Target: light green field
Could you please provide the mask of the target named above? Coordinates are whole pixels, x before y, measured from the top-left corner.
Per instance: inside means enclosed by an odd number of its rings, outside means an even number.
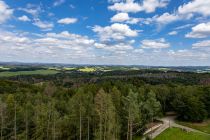
[[[5,70],[9,70],[10,68],[5,67],[1,66],[0,65],[0,69]]]
[[[185,122],[177,121],[177,123],[182,125],[190,127],[204,132],[207,133],[209,133],[210,135],[210,120],[207,120],[201,123],[195,123]]]
[[[63,70],[72,71],[70,70],[75,70],[77,68],[69,67],[64,67]]]
[[[171,69],[167,68],[158,68],[158,70],[163,71],[169,71]]]
[[[83,68],[80,68],[79,71],[84,72],[92,72],[96,71],[96,69],[91,67],[87,67]]]
[[[170,128],[166,130],[154,139],[155,140],[210,140],[210,136],[197,133],[193,132],[185,132],[178,128]]]
[[[37,70],[33,71],[25,71],[11,72],[0,72],[0,77],[8,77],[22,75],[47,75],[54,74],[58,73],[58,71],[52,70]]]

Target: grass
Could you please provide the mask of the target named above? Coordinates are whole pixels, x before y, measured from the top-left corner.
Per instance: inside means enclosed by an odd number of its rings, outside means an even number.
[[[5,67],[1,66],[0,65],[0,69],[3,70],[9,70],[10,68]]]
[[[179,128],[170,128],[166,130],[154,139],[155,140],[210,140],[210,136],[197,133],[193,132],[186,132],[182,130]]]
[[[95,72],[97,70],[95,68],[89,67],[83,67],[85,68],[80,68],[79,71],[84,72]]]
[[[77,68],[69,67],[64,67],[63,70],[69,71],[74,70]]]
[[[210,120],[207,120],[201,123],[197,123],[185,122],[177,121],[177,123],[182,125],[186,126],[199,130],[203,132],[208,133],[210,134]]]
[[[8,77],[22,75],[47,75],[54,74],[58,73],[58,71],[52,70],[36,70],[32,71],[25,71],[11,72],[0,72],[0,77]]]

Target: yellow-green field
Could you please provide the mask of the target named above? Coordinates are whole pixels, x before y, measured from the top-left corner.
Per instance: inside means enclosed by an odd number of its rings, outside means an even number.
[[[72,71],[70,70],[75,70],[77,68],[69,67],[64,67],[63,70]]]
[[[190,132],[186,132],[182,130],[179,128],[170,128],[166,130],[154,139],[155,140],[210,140],[210,136],[209,135],[199,134],[201,133]]]
[[[0,72],[0,77],[8,77],[22,75],[47,75],[54,74],[58,73],[58,71],[52,70],[37,70],[33,71],[24,71],[10,72]]]
[[[92,72],[96,71],[96,69],[91,67],[83,67],[85,68],[80,68],[79,71],[84,72]]]

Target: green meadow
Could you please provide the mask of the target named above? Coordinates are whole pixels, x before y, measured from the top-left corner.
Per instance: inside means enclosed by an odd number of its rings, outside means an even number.
[[[154,139],[155,140],[210,140],[210,136],[197,133],[193,132],[186,132],[182,130],[179,128],[170,128],[166,130]]]
[[[0,77],[8,77],[22,75],[46,75],[55,74],[59,72],[55,70],[35,70],[33,71],[23,71],[11,72],[5,71],[7,72],[0,72]]]

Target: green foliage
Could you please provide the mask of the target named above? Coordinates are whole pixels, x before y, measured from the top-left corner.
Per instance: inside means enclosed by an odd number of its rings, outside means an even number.
[[[209,140],[210,138],[210,136],[208,135],[198,133],[192,132],[186,132],[178,128],[170,128],[166,130],[161,134],[154,139],[155,140]]]
[[[79,71],[71,71],[71,73],[65,73],[54,75],[43,75],[19,76],[6,79],[0,81],[0,139],[36,139],[57,140],[61,139],[76,140],[81,140],[85,139],[90,140],[119,140],[124,139],[131,140],[142,135],[147,124],[169,111],[176,111],[180,119],[187,121],[202,121],[210,116],[210,87],[207,85],[199,85],[198,80],[209,77],[201,73],[201,75],[190,73],[178,73],[172,72],[164,73],[157,71],[136,71],[111,71],[102,73],[98,72],[92,73],[76,73]],[[194,81],[190,78],[191,76],[197,80]]]

